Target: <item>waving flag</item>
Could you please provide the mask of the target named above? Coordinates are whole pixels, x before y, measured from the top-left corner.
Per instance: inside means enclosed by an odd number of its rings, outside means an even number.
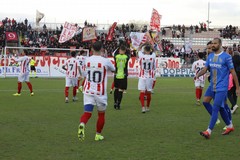
[[[16,32],[5,32],[6,38],[6,40],[7,42],[18,41],[18,36]]]
[[[39,22],[41,21],[44,16],[45,15],[37,10],[36,11],[36,25],[39,26]]]
[[[71,39],[76,33],[78,29],[78,27],[73,24],[67,23],[69,22],[65,22],[63,29],[59,38],[59,43],[63,43]]]
[[[153,8],[152,13],[150,24],[150,30],[157,30],[159,33],[160,29],[160,21],[162,16],[161,16],[155,8],[154,10]]]
[[[113,39],[114,30],[117,24],[117,22],[114,22],[110,28],[106,39],[108,41],[112,41]]]
[[[145,40],[144,35],[145,37],[145,33],[136,32],[132,32],[130,33],[131,41],[133,48],[137,49],[139,47],[143,40]]]

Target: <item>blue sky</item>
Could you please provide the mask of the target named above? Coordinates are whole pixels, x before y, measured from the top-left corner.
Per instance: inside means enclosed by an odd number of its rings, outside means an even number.
[[[161,24],[164,25],[182,24],[189,25],[193,24],[194,25],[200,22],[206,22],[208,18],[208,1],[210,4],[210,21],[212,21],[211,26],[224,26],[230,24],[237,26],[239,26],[240,14],[240,1],[236,0],[181,0],[183,1],[175,0],[69,0],[65,1],[61,0],[13,0],[9,1],[1,1],[0,19],[7,17],[11,18],[15,17],[19,21],[23,20],[27,18],[31,21],[35,21],[36,9],[45,14],[45,16],[42,22],[54,23],[55,22],[62,23],[66,21],[74,23],[82,23],[87,19],[90,23],[107,24],[112,24],[115,20],[119,23],[125,23],[133,21],[138,22],[144,22],[149,23],[151,15],[152,8],[156,8],[162,16]]]

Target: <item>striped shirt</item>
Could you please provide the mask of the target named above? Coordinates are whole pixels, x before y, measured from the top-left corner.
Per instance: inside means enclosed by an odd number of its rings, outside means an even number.
[[[138,77],[141,78],[154,78],[154,74],[156,67],[155,58],[156,60],[156,55],[157,54],[153,53],[150,55],[144,54],[143,52],[139,51],[138,55],[139,59],[139,73]]]
[[[73,57],[68,59],[67,60],[65,65],[67,70],[66,71],[66,77],[71,78],[76,78],[78,74],[78,68],[79,64],[77,59]]]
[[[20,69],[20,73],[24,73],[29,72],[29,66],[30,58],[29,60],[28,56],[25,55],[25,56],[15,59],[16,62],[21,62]]]
[[[108,70],[113,71],[115,71],[115,67],[114,66],[110,61],[109,59],[100,56],[96,56],[94,55],[88,58],[87,59],[85,63],[86,66],[85,71],[86,79],[84,85],[84,94],[95,95],[99,95],[103,96],[107,94],[106,89],[107,91],[107,72]]]

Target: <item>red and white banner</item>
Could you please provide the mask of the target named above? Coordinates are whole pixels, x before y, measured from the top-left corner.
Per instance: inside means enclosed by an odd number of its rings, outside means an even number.
[[[6,41],[9,42],[16,41],[14,42],[18,41],[18,37],[16,32],[5,32],[6,36]]]
[[[63,29],[59,38],[59,43],[63,43],[73,38],[76,33],[78,28],[73,24],[71,24],[67,22],[65,22]]]
[[[160,32],[160,21],[162,17],[155,8],[154,10],[153,8],[150,22],[150,30],[158,30],[156,31]]]
[[[114,34],[114,30],[117,24],[117,22],[114,22],[110,28],[108,32],[106,40],[108,41],[112,41],[113,39]]]
[[[37,77],[65,77],[65,70],[62,69],[62,67],[65,63],[68,57],[46,56],[34,56],[34,59],[36,62]],[[156,59],[156,64],[157,70],[156,76],[183,76],[187,77],[188,75],[186,74],[192,75],[193,73],[189,70],[191,69],[183,69],[180,62],[180,58],[163,58],[159,57],[157,58]],[[9,65],[14,63],[15,62],[13,58],[8,58],[6,59],[1,59],[0,62],[0,77],[17,77],[20,72],[20,67],[13,66],[9,66]],[[129,59],[128,66],[128,73],[129,77],[136,77],[138,76],[139,66],[138,61],[135,56]],[[109,58],[109,59],[114,65],[114,58]],[[112,76],[112,73],[108,75]]]
[[[83,41],[88,41],[97,39],[96,34],[96,30],[95,32],[96,28],[94,27],[84,27],[82,33],[82,41],[85,42]]]

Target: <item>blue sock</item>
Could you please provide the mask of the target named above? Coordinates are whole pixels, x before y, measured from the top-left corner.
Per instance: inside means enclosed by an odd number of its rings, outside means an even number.
[[[213,106],[212,110],[212,114],[209,126],[209,127],[212,131],[218,118],[218,114],[220,107],[216,106]],[[225,110],[223,107],[224,111],[225,111]]]
[[[211,117],[212,113],[212,105],[211,104],[207,102],[203,102],[203,104],[206,109],[210,115]]]
[[[230,124],[230,121],[228,113],[225,108],[220,107],[222,108],[220,108],[220,113],[222,118],[227,126],[228,125]]]
[[[231,112],[229,107],[227,103],[226,104],[225,102],[224,107],[228,115],[230,122],[232,119]]]

